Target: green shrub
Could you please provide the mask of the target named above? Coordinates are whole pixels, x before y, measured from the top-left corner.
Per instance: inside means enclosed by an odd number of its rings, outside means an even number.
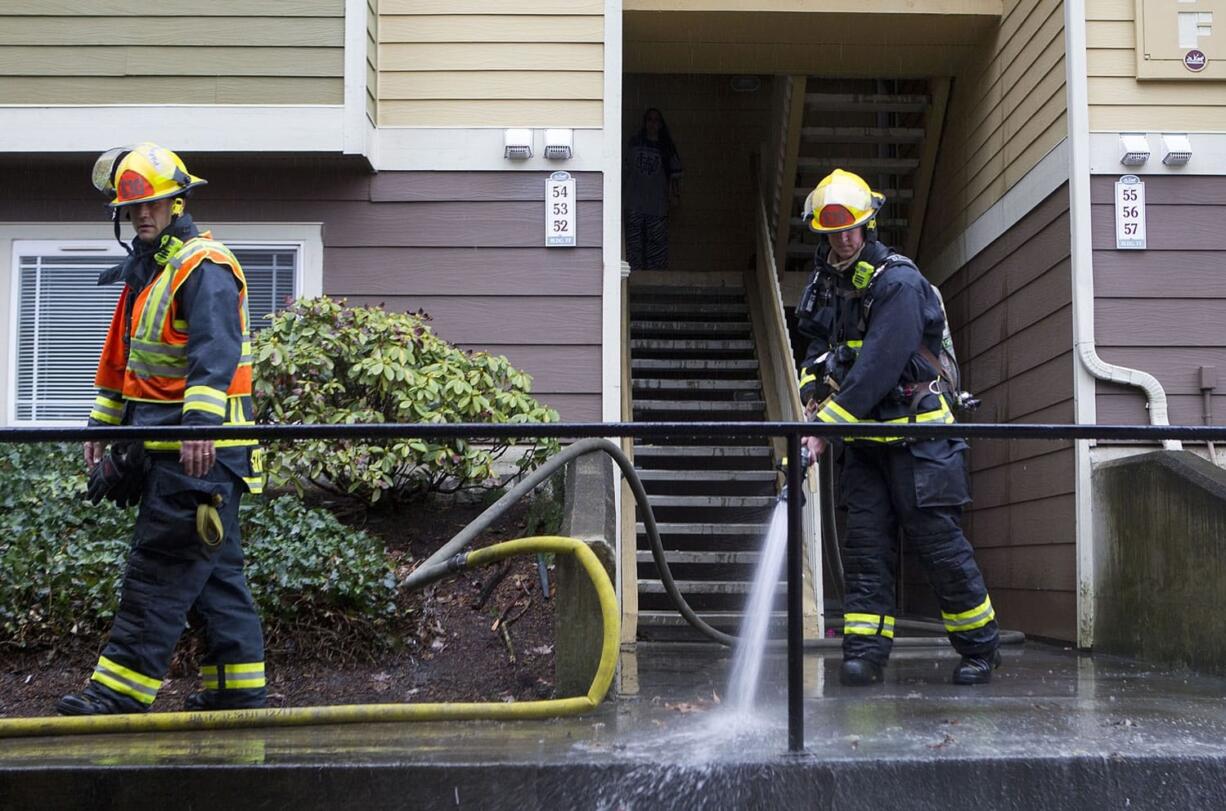
[[[69,635],[88,640],[106,632],[118,604],[121,579],[136,510],[120,510],[107,502],[95,507],[81,498],[86,482],[79,446],[0,445],[0,643],[25,647],[55,645]],[[343,632],[348,645],[393,641],[386,628],[396,616],[397,591],[392,565],[375,538],[345,526],[327,511],[308,507],[290,496],[271,500],[247,497],[241,511],[248,578],[270,638],[290,638],[299,643]]]
[[[530,397],[531,377],[511,366],[505,357],[463,351],[438,338],[419,315],[389,313],[378,307],[350,307],[326,298],[300,300],[274,317],[254,341],[257,421],[275,423],[487,422],[491,423],[556,422],[558,413]],[[409,439],[386,442],[346,441],[302,441],[270,445],[266,469],[273,484],[301,488],[305,482],[364,507],[385,498],[400,502],[431,491],[449,492],[486,483],[493,477],[493,464],[514,445],[505,441],[478,447],[464,440],[434,441]],[[516,462],[520,471],[532,469],[558,448],[555,441],[532,443]]]

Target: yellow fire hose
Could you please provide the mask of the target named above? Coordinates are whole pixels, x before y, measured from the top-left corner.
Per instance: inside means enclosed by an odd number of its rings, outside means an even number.
[[[595,676],[586,696],[518,702],[387,704],[110,715],[0,719],[0,738],[87,734],[155,732],[393,722],[466,720],[534,720],[577,715],[595,708],[605,698],[613,678],[619,643],[619,612],[612,582],[596,556],[583,541],[557,536],[538,536],[503,542],[464,554],[462,569],[483,566],[517,555],[547,553],[574,555],[582,565],[598,595],[603,621],[603,638],[601,655]]]

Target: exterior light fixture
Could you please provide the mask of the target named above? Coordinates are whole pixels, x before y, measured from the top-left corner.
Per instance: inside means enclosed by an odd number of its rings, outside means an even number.
[[[524,128],[505,129],[504,144],[504,158],[511,160],[524,160],[532,158],[533,130]]]
[[[1121,133],[1120,139],[1122,154],[1119,162],[1126,166],[1139,166],[1145,164],[1151,155],[1148,139],[1144,133]]]
[[[573,158],[573,129],[546,129],[544,133],[544,158],[554,160],[567,160]]]
[[[1162,133],[1162,139],[1164,156],[1162,161],[1165,166],[1182,166],[1187,164],[1192,156],[1192,149],[1188,135],[1184,134]]]

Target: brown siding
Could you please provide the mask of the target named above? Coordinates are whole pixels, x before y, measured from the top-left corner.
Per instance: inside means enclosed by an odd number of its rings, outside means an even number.
[[[372,175],[361,160],[265,157],[260,159],[185,155],[193,171],[210,180],[189,208],[200,222],[323,222],[324,293],[359,303],[382,303],[394,311],[427,311],[439,336],[465,347],[504,355],[534,377],[534,393],[570,420],[601,419],[601,178],[598,172],[577,174],[579,249],[544,249],[544,173],[498,172],[388,172]],[[106,210],[87,183],[93,156],[76,160],[19,161],[0,157],[0,174],[33,191],[21,201],[0,200],[0,221],[98,222],[106,217]]]
[[[770,79],[764,78],[758,91],[751,93],[732,92],[727,75],[671,75],[645,74],[625,76],[623,90],[623,144],[639,130],[645,109],[652,107],[661,109],[683,162],[682,201],[669,214],[670,248],[669,269],[687,271],[742,271],[751,266],[755,248],[754,238],[756,194],[750,173],[751,159],[769,135],[772,97]]]
[[[931,203],[921,242],[921,258],[936,255],[1015,186],[1044,156],[1067,136],[1062,0],[1006,0],[998,26],[980,42],[972,55],[962,62],[953,77],[953,87],[930,199]]]
[[[1215,366],[1220,382],[1213,398],[1214,424],[1226,424],[1226,286],[1221,278],[1226,246],[1226,177],[1145,176],[1148,250],[1140,251],[1115,250],[1113,177],[1092,177],[1094,271],[1095,277],[1095,339],[1100,355],[1108,362],[1141,369],[1155,375],[1166,391],[1171,423],[1202,425],[1204,409],[1199,384],[1200,366]],[[1096,403],[1098,423],[1147,423],[1144,395],[1134,388],[1098,382]]]
[[[1060,188],[942,285],[966,386],[984,400],[976,421],[1073,423],[1074,419],[1069,215],[1066,187]],[[1076,584],[1073,451],[1069,442],[976,440],[969,456],[974,503],[967,511],[963,527],[974,545],[1002,626],[1041,636],[1070,640],[1076,635]],[[914,608],[930,614],[937,611],[915,561],[908,560],[908,591]]]

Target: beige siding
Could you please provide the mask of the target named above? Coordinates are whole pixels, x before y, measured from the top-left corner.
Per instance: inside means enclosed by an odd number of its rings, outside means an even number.
[[[81,4],[58,0],[16,0],[4,4],[0,16],[0,104],[53,104],[72,105],[177,103],[200,104],[341,104],[343,97],[344,0],[287,0],[272,5],[225,0],[204,3],[172,0],[151,5],[133,0],[100,0],[89,5],[90,17],[80,14]]]
[[[981,42],[974,54],[957,72],[933,187],[933,205],[926,224],[921,250],[923,256],[932,256],[991,207],[1067,135],[1063,13],[1062,0],[1008,0],[998,27]]]
[[[518,4],[493,4],[471,0],[382,0],[379,6],[377,40],[377,121],[380,126],[547,126],[597,128],[603,124],[603,2],[599,0],[531,0]]]
[[[1226,131],[1226,88],[1221,81],[1187,80],[1177,81],[1137,80],[1135,12],[1135,0],[1086,0],[1089,115],[1091,131]]]

